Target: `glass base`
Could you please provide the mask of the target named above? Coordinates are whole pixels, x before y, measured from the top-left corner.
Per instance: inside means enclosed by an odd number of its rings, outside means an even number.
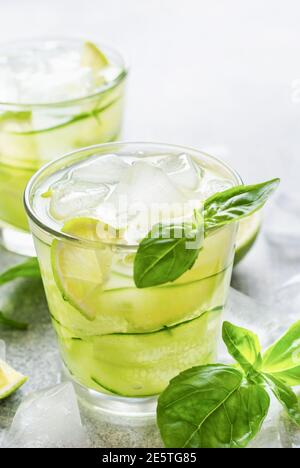
[[[98,411],[110,415],[116,415],[128,418],[139,418],[154,419],[156,414],[157,400],[157,396],[142,398],[129,398],[106,394],[87,388],[77,382],[70,374],[67,369],[63,365],[62,376],[63,381],[71,381],[73,384],[77,395],[80,401],[94,411]]]
[[[3,246],[6,249],[17,254],[25,256],[34,257],[36,256],[36,252],[31,234],[5,226],[0,226],[0,242]]]

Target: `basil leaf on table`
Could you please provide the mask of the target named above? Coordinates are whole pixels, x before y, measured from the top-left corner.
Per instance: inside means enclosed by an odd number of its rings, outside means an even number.
[[[282,405],[286,410],[291,419],[300,427],[300,407],[298,399],[296,395],[292,389],[287,385],[283,382],[272,375],[264,373],[263,376],[265,380],[275,396]]]
[[[290,327],[290,329],[276,342],[269,348],[266,351],[263,356],[262,368],[264,372],[269,373],[278,378],[279,378],[289,385],[294,386],[300,385],[300,320]]]
[[[171,282],[179,278],[182,274],[191,269],[197,259],[200,249],[200,245],[196,245],[195,248],[186,248],[187,242],[191,242],[197,238],[197,234],[201,229],[201,221],[199,221],[198,226],[194,229],[198,232],[194,232],[191,227],[185,224],[173,225],[170,226],[161,224],[155,225],[146,238],[143,239],[139,245],[134,264],[134,280],[137,287],[142,288],[160,285],[167,282]]]
[[[15,279],[20,278],[40,278],[41,276],[38,262],[36,258],[32,258],[22,263],[12,267],[0,274],[0,286]]]
[[[229,353],[240,365],[247,374],[253,377],[257,374],[257,369],[260,368],[262,359],[261,356],[261,346],[257,335],[250,331],[244,328],[238,327],[228,322],[223,323],[222,337]]]
[[[28,328],[28,324],[27,323],[19,322],[7,317],[1,312],[0,313],[0,325],[3,325],[9,328],[20,330],[25,330]]]
[[[232,448],[245,447],[258,432],[268,412],[270,401],[268,394],[261,385],[249,383],[245,380],[242,372],[232,367],[219,364],[191,368],[173,379],[158,400],[157,419],[161,434],[166,447],[181,448]]]
[[[32,258],[22,263],[8,269],[0,274],[0,286],[5,284],[18,278],[41,278],[40,270],[38,262],[36,258]],[[28,328],[28,324],[22,322],[16,321],[5,315],[0,310],[0,324],[10,328],[21,330],[25,330]]]
[[[300,322],[295,323],[282,338],[269,348],[262,359],[260,342],[257,336],[249,330],[236,326],[228,322],[223,323],[223,339],[230,353],[239,365],[226,366],[222,364],[205,365],[188,369],[172,379],[165,391],[158,398],[157,421],[161,435],[166,447],[185,448],[226,448],[245,447],[259,431],[268,412],[270,401],[268,392],[272,392],[286,411],[289,417],[300,426],[300,404],[292,388],[280,378],[278,374],[288,375],[288,379],[295,385],[300,385],[297,372],[284,374],[293,361],[294,351],[299,357],[300,337]],[[273,365],[274,373],[270,370]],[[269,370],[265,370],[268,364]]]
[[[270,196],[278,187],[280,179],[277,178],[260,184],[252,185],[238,186],[215,194],[205,201],[204,206],[204,210],[205,230],[214,229],[220,227],[248,216],[263,207]]]
[[[177,225],[173,224],[168,225],[162,224],[155,225],[145,238],[140,243],[134,261],[134,277],[135,285],[139,288],[151,287],[174,281],[191,268],[196,261],[201,250],[200,245],[194,248],[187,248],[187,240],[193,240],[192,233],[195,239],[200,237],[201,231],[204,234],[211,230],[239,220],[250,215],[262,207],[279,184],[279,179],[275,179],[261,184],[245,186],[238,186],[222,192],[217,193],[204,202],[204,220],[198,211],[194,230],[189,230],[186,223]]]

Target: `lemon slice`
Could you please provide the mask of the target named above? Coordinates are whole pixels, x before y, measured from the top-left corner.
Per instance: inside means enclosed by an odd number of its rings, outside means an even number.
[[[81,60],[81,66],[91,68],[95,70],[99,70],[99,69],[103,68],[109,64],[108,60],[104,54],[100,51],[96,45],[91,42],[88,41],[84,43],[82,55]]]
[[[249,217],[247,217],[240,221],[239,226],[236,249],[235,260],[235,264],[241,261],[246,255],[252,247],[255,242],[260,231],[261,224],[262,220],[262,215],[260,210]]]
[[[79,241],[55,240],[52,245],[51,252],[52,267],[55,280],[65,300],[75,307],[89,320],[94,320],[99,312],[99,307],[96,299],[101,292],[104,285],[108,278],[109,273],[112,260],[112,252],[110,247],[102,243],[99,235],[99,231],[101,227],[101,221],[90,218],[75,218],[64,225],[62,232],[74,235],[83,240],[100,242],[95,246],[82,243]]]
[[[19,388],[27,381],[27,377],[24,376],[16,371],[11,367],[4,361],[0,359],[0,400],[1,400],[9,396],[13,393]]]

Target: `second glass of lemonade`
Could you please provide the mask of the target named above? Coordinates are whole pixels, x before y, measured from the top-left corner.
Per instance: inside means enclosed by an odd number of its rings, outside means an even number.
[[[34,254],[22,201],[25,186],[35,171],[48,161],[71,150],[90,145],[112,141],[119,139],[121,127],[123,110],[124,84],[127,72],[123,60],[119,54],[108,47],[95,45],[81,40],[26,40],[0,46],[0,218],[1,240],[6,248],[22,254]]]
[[[34,239],[52,320],[66,373],[73,381],[79,394],[94,405],[107,411],[120,414],[141,415],[153,412],[157,395],[164,390],[174,376],[189,367],[213,362],[215,358],[222,313],[227,297],[233,265],[237,225],[233,223],[206,233],[200,253],[193,267],[174,281],[151,287],[137,287],[134,276],[135,260],[140,243],[153,227],[155,219],[163,223],[189,222],[198,206],[200,213],[203,200],[215,193],[240,184],[237,174],[217,159],[196,150],[170,145],[143,143],[114,143],[87,148],[68,155],[47,165],[34,176],[26,189],[25,203]]]

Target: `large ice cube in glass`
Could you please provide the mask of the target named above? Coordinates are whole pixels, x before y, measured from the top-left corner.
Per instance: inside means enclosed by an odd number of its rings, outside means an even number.
[[[108,186],[101,184],[93,184],[88,182],[84,182],[69,180],[61,181],[53,186],[51,189],[52,193],[50,204],[50,213],[55,219],[62,220],[66,220],[73,217],[84,216],[84,215],[89,216],[98,205],[103,202],[103,201],[109,192]]]
[[[78,180],[84,182],[96,183],[103,184],[113,184],[118,183],[121,179],[124,173],[124,171],[130,167],[122,158],[113,154],[109,154],[104,156],[94,157],[83,164],[81,164],[79,168],[74,169],[71,174],[71,178],[74,180]]]
[[[203,170],[197,164],[189,155],[183,154],[177,155],[172,155],[159,158],[158,166],[167,174],[175,185],[182,190],[191,191],[196,191],[198,188],[202,178],[203,174]]]
[[[163,170],[148,163],[142,161],[135,163],[126,170],[116,188],[103,204],[97,209],[97,214],[100,219],[110,225],[115,226],[127,226],[132,220],[138,216],[144,219],[139,219],[138,225],[149,221],[149,215],[152,219],[154,224],[159,221],[159,217],[167,222],[171,219],[183,216],[189,205],[187,199],[184,195],[173,183]]]

